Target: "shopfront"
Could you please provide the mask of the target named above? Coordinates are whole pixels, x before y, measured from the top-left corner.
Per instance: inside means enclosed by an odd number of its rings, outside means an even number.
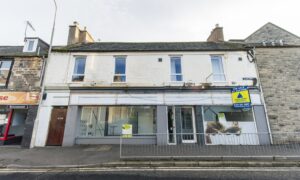
[[[0,95],[0,145],[21,145],[21,143],[26,143],[21,141],[24,140],[24,136],[31,136],[31,131],[29,130],[33,127],[28,127],[28,122],[31,124],[30,122],[34,121],[35,115],[31,115],[32,109],[37,109],[38,99],[39,92],[1,92]],[[27,115],[30,114],[30,117]],[[27,129],[27,134],[26,132]]]

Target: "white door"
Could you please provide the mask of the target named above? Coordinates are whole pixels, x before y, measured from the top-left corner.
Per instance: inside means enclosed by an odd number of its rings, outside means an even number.
[[[193,107],[181,107],[181,131],[182,143],[195,143],[197,142],[196,135],[195,123],[194,112]]]

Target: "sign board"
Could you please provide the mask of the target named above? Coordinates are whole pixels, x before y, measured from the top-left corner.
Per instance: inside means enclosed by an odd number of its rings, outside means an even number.
[[[238,87],[232,88],[231,93],[232,96],[233,108],[240,109],[246,109],[251,108],[251,102],[248,87],[246,86],[242,86]]]
[[[0,105],[31,105],[38,104],[39,98],[39,92],[0,92]]]
[[[132,136],[132,124],[123,124],[122,127],[122,137],[125,138],[131,138]]]

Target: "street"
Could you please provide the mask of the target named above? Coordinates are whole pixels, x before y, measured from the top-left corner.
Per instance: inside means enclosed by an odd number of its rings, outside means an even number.
[[[15,180],[19,179],[26,180],[36,179],[41,180],[48,180],[52,179],[59,180],[65,180],[74,179],[78,180],[82,179],[89,180],[123,180],[156,179],[173,180],[190,179],[188,180],[197,179],[260,179],[268,179],[272,180],[281,179],[300,179],[300,168],[179,168],[133,168],[79,168],[69,169],[34,169],[24,170],[20,169],[2,170],[0,172],[0,180]]]

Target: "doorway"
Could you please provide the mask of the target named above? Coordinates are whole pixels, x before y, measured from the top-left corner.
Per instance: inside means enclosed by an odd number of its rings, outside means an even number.
[[[196,133],[195,122],[194,111],[193,107],[189,106],[184,106],[178,107],[172,106],[168,106],[168,144],[172,145],[173,144],[177,144],[177,140],[179,140],[179,142],[186,143],[195,143],[197,142]]]
[[[181,129],[182,135],[181,133],[182,142],[185,143],[196,143],[196,135],[195,124],[194,111],[193,107],[182,107],[180,108],[181,114]]]
[[[65,125],[67,112],[67,107],[63,106],[59,107],[53,107],[51,115],[50,123],[49,127],[48,136],[46,144],[46,146],[61,146],[63,141]]]

